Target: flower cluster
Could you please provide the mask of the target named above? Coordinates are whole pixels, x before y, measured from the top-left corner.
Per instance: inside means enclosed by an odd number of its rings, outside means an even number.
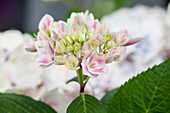
[[[101,24],[98,20],[94,18],[93,14],[92,14],[87,11],[84,13],[72,13],[70,18],[67,21],[67,23],[63,21],[57,21],[59,22],[54,21],[53,17],[47,14],[42,18],[39,24],[39,31],[33,43],[27,46],[26,51],[37,52],[39,56],[36,60],[40,65],[42,67],[47,67],[53,64],[60,65],[64,65],[68,68],[73,70],[77,70],[81,68],[90,75],[95,76],[102,73],[106,72],[106,68],[105,64],[115,61],[119,60],[121,56],[125,53],[126,49],[125,46],[131,45],[136,43],[143,39],[142,37],[137,38],[133,40],[131,36],[127,30],[117,32],[110,32],[108,28],[103,24]]]

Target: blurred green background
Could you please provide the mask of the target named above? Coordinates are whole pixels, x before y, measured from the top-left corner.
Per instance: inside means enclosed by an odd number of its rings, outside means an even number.
[[[2,31],[10,29],[18,29],[22,31],[23,32],[33,32],[37,31],[38,27],[37,27],[40,20],[44,14],[48,13],[52,15],[55,19],[56,20],[65,20],[70,16],[71,12],[76,12],[88,10],[94,14],[95,18],[99,19],[103,16],[109,14],[114,11],[122,7],[132,7],[139,4],[143,4],[151,7],[154,6],[160,6],[164,8],[166,8],[169,1],[170,0],[0,0],[0,31]]]

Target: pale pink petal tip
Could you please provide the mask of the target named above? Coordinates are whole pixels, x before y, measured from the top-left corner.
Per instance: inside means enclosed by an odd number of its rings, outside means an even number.
[[[30,47],[32,46],[28,46],[24,48],[26,49],[25,50],[28,52],[37,52],[37,50],[34,46]]]
[[[39,30],[42,31],[46,31],[50,25],[54,20],[53,17],[48,14],[45,14],[41,20],[40,21],[39,26]]]
[[[47,45],[47,49],[48,53],[52,56],[54,55],[54,51],[50,43],[48,41]]]
[[[144,37],[139,37],[132,39],[123,46],[127,46],[135,44],[144,39]]]
[[[54,62],[51,63],[47,65],[44,65],[42,64],[38,67],[42,68],[46,68],[52,65]]]
[[[38,57],[36,60],[36,62],[44,65],[48,65],[50,62],[50,60],[46,57]]]

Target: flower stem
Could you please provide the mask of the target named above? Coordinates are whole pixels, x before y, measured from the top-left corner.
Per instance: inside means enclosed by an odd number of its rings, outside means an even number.
[[[87,83],[90,78],[89,76],[88,76],[84,84],[84,88],[85,87]]]
[[[83,73],[81,63],[80,66],[79,70],[76,71],[77,73],[78,80],[80,85],[80,93],[84,92],[84,88],[83,79]]]

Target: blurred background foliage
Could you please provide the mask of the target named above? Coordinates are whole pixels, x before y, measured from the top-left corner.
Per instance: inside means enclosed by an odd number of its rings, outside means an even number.
[[[84,11],[88,10],[94,14],[95,18],[101,19],[104,15],[107,15],[116,10],[122,7],[132,7],[135,5],[139,4],[143,4],[149,6],[156,6],[154,5],[160,6],[164,8],[166,8],[169,1],[170,0],[0,0],[0,31],[4,31],[10,29],[17,29],[23,32],[29,32],[31,33],[37,31],[38,27],[37,27],[40,20],[44,14],[48,13],[52,15],[55,19],[56,20],[62,20],[66,21],[66,20],[70,15],[73,12],[77,12]]]
[[[68,18],[70,16],[71,12],[77,12],[84,11],[88,10],[94,14],[95,18],[101,19],[101,17],[110,13],[120,8],[133,2],[135,0],[42,0],[45,2],[61,2],[65,4],[69,9],[70,10],[68,14]]]

